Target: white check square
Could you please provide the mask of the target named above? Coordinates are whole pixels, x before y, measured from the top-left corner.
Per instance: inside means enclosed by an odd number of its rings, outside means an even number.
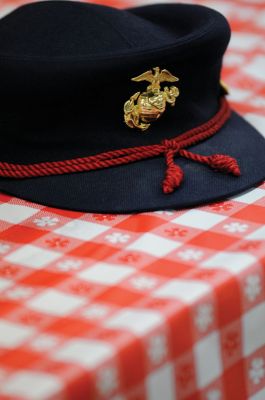
[[[4,320],[0,320],[0,347],[10,349],[14,348],[21,345],[24,341],[28,340],[35,332],[35,329],[31,327],[20,324],[15,323],[6,321]]]
[[[242,70],[243,71],[248,75],[252,77],[256,80],[260,80],[261,82],[265,82],[265,76],[264,72],[265,68],[265,56],[261,55],[257,55],[256,57],[252,58],[252,61],[244,66]]]
[[[262,227],[254,231],[250,234],[247,237],[246,235],[246,239],[251,240],[264,240],[265,242],[265,226]]]
[[[38,269],[43,267],[59,258],[61,255],[61,253],[55,251],[43,249],[33,245],[26,245],[10,253],[4,258],[6,261],[21,265]]]
[[[249,122],[257,129],[258,129],[261,134],[265,137],[265,116],[255,113],[249,113],[245,114],[245,119]]]
[[[203,388],[209,384],[221,375],[222,371],[222,366],[219,335],[216,331],[212,333],[195,344],[194,350],[196,370],[196,376],[198,388]]]
[[[56,360],[61,361],[73,363],[80,365],[86,368],[94,368],[110,358],[114,356],[114,350],[112,346],[108,343],[96,340],[73,339],[68,341],[58,350],[53,353],[52,358]]]
[[[4,5],[1,4],[0,11],[0,18],[1,18],[12,12],[15,8],[15,5],[12,6],[11,4],[9,5],[4,6]]]
[[[1,393],[9,396],[23,398],[28,400],[45,399],[50,399],[54,396],[58,395],[63,387],[63,384],[58,377],[51,374],[29,371],[22,371],[14,374],[2,384],[1,390],[0,388]]]
[[[118,283],[129,276],[135,272],[134,268],[126,266],[109,264],[101,262],[103,263],[98,263],[91,267],[84,270],[80,273],[78,275],[80,278],[90,282],[106,285],[113,285]]]
[[[252,204],[256,202],[258,200],[264,197],[265,197],[265,190],[260,188],[254,188],[256,189],[252,189],[241,195],[234,197],[234,200],[247,204]]]
[[[251,91],[244,89],[236,87],[230,85],[230,97],[231,101],[240,102],[244,101],[245,100],[251,96]],[[230,56],[231,58],[231,55]]]
[[[49,289],[31,299],[27,302],[27,306],[32,309],[52,315],[65,316],[70,314],[74,311],[79,308],[86,303],[86,299],[79,296],[69,294],[65,294],[59,291],[53,289]]]
[[[174,369],[172,363],[167,363],[167,364],[151,373],[147,378],[146,381],[147,395],[147,399],[152,400],[175,400],[176,398],[175,380],[174,373]]]
[[[5,204],[0,204],[0,220],[15,224],[21,223],[23,221],[29,218],[35,214],[39,212],[39,211],[40,210],[25,206],[7,203],[3,203]]]
[[[265,398],[265,388],[263,389],[262,389],[253,395],[254,396],[249,397],[249,400],[264,400]]]
[[[162,257],[166,255],[181,246],[181,243],[179,242],[167,239],[151,233],[145,233],[138,239],[132,243],[127,247],[128,250],[141,251],[157,257]]]
[[[192,303],[194,302],[211,291],[211,287],[207,283],[199,281],[179,279],[172,279],[156,290],[152,294],[152,296],[162,298],[173,299],[177,299],[186,303]]]
[[[217,214],[199,210],[192,209],[184,213],[178,217],[172,220],[171,222],[189,227],[198,229],[203,230],[207,230],[218,224],[227,218],[227,216],[221,215],[217,215]]]
[[[54,232],[58,234],[77,239],[86,241],[94,238],[109,229],[109,226],[106,226],[95,223],[83,221],[81,220],[74,220],[57,229]]]
[[[265,345],[265,301],[250,310],[242,318],[243,340],[243,352],[244,356],[248,356],[258,349]]]
[[[219,269],[223,269],[228,271],[233,274],[237,274],[246,269],[250,266],[256,262],[256,258],[252,255],[246,252],[221,252],[216,254],[205,261],[201,263],[201,267],[209,269],[215,268]]]
[[[2,278],[0,278],[0,292],[3,291],[9,287],[13,285],[13,281],[11,280],[6,279]]]
[[[107,327],[114,329],[124,329],[129,331],[135,334],[140,336],[145,334],[163,323],[162,315],[157,312],[149,310],[143,309],[124,308],[118,312],[107,320],[104,325]]]
[[[240,51],[244,50],[246,52],[253,49],[257,45],[261,44],[262,39],[260,35],[256,34],[253,34],[249,32],[246,33],[242,32],[234,32],[231,39],[230,44],[229,44],[231,49],[236,50],[240,50]]]

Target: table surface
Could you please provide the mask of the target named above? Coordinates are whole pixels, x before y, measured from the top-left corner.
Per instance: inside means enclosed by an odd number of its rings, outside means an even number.
[[[226,201],[183,211],[161,211],[131,215],[110,215],[72,212],[45,207],[5,195],[0,196],[0,400],[53,400],[105,399],[118,400],[265,400],[265,184],[246,193]],[[228,17],[232,27],[233,35],[224,63],[223,77],[230,87],[230,100],[233,106],[261,131],[265,132],[265,57],[264,53],[265,17],[264,0],[202,1],[193,2],[210,6],[219,10]],[[13,1],[1,0],[0,15],[4,15],[26,1]],[[97,1],[101,3],[122,7],[148,3],[139,1]]]

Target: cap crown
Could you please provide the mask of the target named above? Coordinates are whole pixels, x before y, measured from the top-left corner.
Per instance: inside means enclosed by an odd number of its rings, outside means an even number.
[[[92,4],[64,1],[46,1],[22,6],[0,21],[0,70],[1,92],[5,99],[5,107],[0,111],[6,145],[6,157],[14,159],[13,142],[20,141],[24,151],[19,151],[18,160],[22,162],[30,157],[37,161],[52,159],[56,156],[63,159],[102,152],[110,149],[157,142],[165,137],[174,136],[208,119],[217,109],[220,90],[219,83],[222,58],[230,37],[230,29],[224,17],[215,11],[201,6],[178,4],[154,5],[123,10]],[[133,93],[146,89],[146,82],[136,83],[130,79],[156,66],[167,69],[179,79],[178,86],[180,94],[175,106],[156,122],[148,134],[142,135],[126,127],[123,120],[123,104]],[[35,145],[36,151],[31,150]]]

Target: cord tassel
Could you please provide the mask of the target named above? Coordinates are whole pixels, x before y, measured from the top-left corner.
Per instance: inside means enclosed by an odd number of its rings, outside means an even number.
[[[184,176],[183,171],[179,166],[174,163],[174,156],[176,152],[176,150],[168,149],[165,153],[167,168],[165,175],[165,180],[164,178],[162,186],[164,194],[169,194],[173,192],[178,187],[179,187],[182,181]]]
[[[209,166],[219,171],[224,172],[230,173],[236,176],[240,176],[241,172],[239,166],[237,162],[233,157],[226,155],[219,154],[215,154],[215,155],[209,157]]]
[[[204,156],[199,154],[195,154],[187,150],[183,149],[182,148],[179,152],[180,156],[191,160],[197,162],[204,164],[206,164],[212,168],[217,170],[221,172],[225,172],[230,173],[236,176],[240,176],[241,173],[240,168],[238,164],[236,159],[230,156],[221,154],[216,154],[209,156]]]

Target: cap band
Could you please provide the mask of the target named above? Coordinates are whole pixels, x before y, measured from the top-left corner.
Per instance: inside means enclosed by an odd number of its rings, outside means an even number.
[[[172,193],[180,184],[183,178],[183,171],[174,161],[174,157],[177,155],[193,161],[205,164],[219,171],[231,173],[236,176],[240,176],[240,169],[236,160],[228,155],[216,154],[208,156],[199,155],[186,150],[186,147],[194,145],[207,139],[217,133],[231,115],[231,110],[225,97],[221,97],[220,107],[217,113],[210,120],[203,124],[171,139],[165,139],[159,144],[157,144],[120,149],[101,153],[91,156],[60,161],[45,162],[30,164],[17,164],[4,162],[0,162],[0,176],[5,178],[22,179],[45,176],[58,175],[96,170],[130,163],[162,155],[164,155],[167,167],[164,180],[162,186],[164,193]]]

